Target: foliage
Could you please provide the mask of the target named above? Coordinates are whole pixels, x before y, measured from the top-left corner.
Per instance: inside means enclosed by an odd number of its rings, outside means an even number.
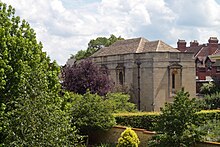
[[[204,136],[204,141],[219,142],[220,142],[220,120],[212,119],[214,120],[210,120],[208,121],[204,124],[199,127],[199,129],[204,131],[206,132],[206,136]]]
[[[102,71],[97,65],[90,60],[84,60],[77,64],[75,64],[72,66],[67,66],[63,68],[62,72],[63,82],[62,84],[64,89],[71,91],[75,93],[81,94],[85,94],[87,90],[90,90],[91,93],[97,93],[100,95],[104,95],[108,93],[111,89],[113,85],[112,81],[109,78],[107,73]]]
[[[189,146],[193,144],[197,141],[201,140],[201,138],[202,132],[196,129],[198,126],[198,117],[196,117],[195,113],[199,111],[195,105],[194,99],[190,100],[189,98],[189,94],[186,92],[182,91],[178,92],[176,96],[175,95],[173,104],[170,104],[166,103],[164,108],[162,109],[162,113],[159,118],[158,124],[158,128],[159,128],[161,134],[156,135],[149,144],[151,146]]]
[[[108,47],[109,46],[115,42],[119,40],[124,40],[124,38],[121,38],[119,35],[118,39],[115,35],[112,34],[109,38],[103,37],[99,37],[95,39],[90,40],[89,44],[88,42],[88,46],[87,50],[81,50],[77,52],[77,54],[72,56],[71,58],[75,58],[77,60],[84,59],[90,56],[98,50],[104,47]]]
[[[205,95],[204,100],[203,98],[204,102],[204,109],[216,109],[220,108],[220,92],[215,92],[217,93],[213,93],[210,95]]]
[[[215,92],[220,90],[220,87],[218,86],[219,85],[214,82],[210,82],[208,83],[204,83],[200,89],[200,92],[201,94],[210,95],[214,93],[215,93]]]
[[[116,121],[117,124],[120,125],[125,126],[129,126],[135,128],[142,128],[151,131],[161,131],[156,127],[159,120],[160,114],[159,112],[139,112],[131,113],[125,112],[127,113],[116,113],[114,114]],[[204,124],[208,121],[213,119],[220,120],[220,110],[203,110],[199,112],[198,112],[194,115],[197,115],[194,117],[198,117],[198,123],[202,125],[203,124]]]
[[[106,100],[109,105],[108,104],[109,109],[111,109],[114,113],[123,112],[132,112],[137,111],[136,107],[134,103],[129,102],[130,96],[126,94],[120,93],[108,93],[106,96]]]
[[[136,113],[120,113],[114,114],[116,121],[117,125],[128,126],[135,128],[142,128],[151,131],[155,131],[157,122],[158,122],[159,114],[160,113],[144,112],[138,112]]]
[[[42,52],[43,45],[37,42],[36,35],[34,31],[25,20],[21,21],[19,17],[15,15],[15,9],[0,2],[0,104],[1,108],[0,113],[0,142],[1,146],[74,146],[77,142],[76,129],[70,127],[70,120],[65,112],[60,110],[61,98],[57,96],[60,89],[60,85],[58,77],[59,71],[59,67],[55,62],[51,63],[49,57],[46,56],[46,53]]]
[[[3,146],[49,146],[53,147],[57,146],[74,146],[80,143],[81,137],[77,135],[77,130],[73,127],[71,127],[70,120],[69,116],[65,112],[60,110],[59,103],[59,99],[58,99],[52,95],[42,93],[42,94],[35,97],[30,98],[22,97],[19,98],[15,101],[9,101],[14,104],[14,109],[3,114],[2,117],[3,121],[1,125],[5,127],[0,131],[4,139],[1,142]]]
[[[115,121],[114,116],[113,116],[111,111],[108,108],[107,104],[103,99],[103,98],[96,94],[91,94],[91,93],[87,91],[88,92],[83,95],[82,94],[79,98],[79,95],[76,95],[77,99],[77,101],[71,101],[72,105],[69,110],[72,115],[72,122],[73,126],[75,126],[79,129],[80,133],[84,135],[84,134],[87,135],[91,132],[99,130],[107,130],[113,126],[114,124],[115,126]]]
[[[117,147],[126,147],[124,146],[129,147],[138,147],[138,145],[140,142],[138,137],[136,133],[130,128],[125,128],[127,129],[123,132],[122,132],[121,136],[118,140],[118,142]]]
[[[0,102],[5,102],[12,98],[14,100],[18,97],[25,95],[30,97],[34,97],[38,95],[39,91],[50,91],[56,92],[59,90],[60,86],[58,78],[59,70],[59,66],[57,66],[56,62],[50,63],[50,58],[46,57],[46,53],[42,52],[42,44],[37,42],[36,36],[34,31],[26,21],[24,20],[21,21],[19,17],[14,15],[15,11],[11,6],[8,7],[0,1]]]

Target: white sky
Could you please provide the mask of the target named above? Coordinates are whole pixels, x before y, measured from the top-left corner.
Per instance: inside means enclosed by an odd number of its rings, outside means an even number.
[[[60,65],[64,65],[68,58],[73,54],[82,49],[86,49],[89,41],[98,37],[108,37],[112,34],[125,38],[144,37],[149,40],[162,40],[171,46],[176,47],[176,43],[178,39],[185,39],[188,43],[193,40],[198,40],[199,43],[207,43],[210,36],[212,36],[220,38],[220,0],[0,0],[3,2],[12,5],[16,10],[16,15],[28,21],[37,34],[38,40],[42,42],[45,50],[52,60],[56,60]]]

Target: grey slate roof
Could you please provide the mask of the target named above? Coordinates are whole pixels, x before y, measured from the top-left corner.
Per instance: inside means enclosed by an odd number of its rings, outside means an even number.
[[[93,54],[91,57],[105,56],[112,55],[116,55],[132,53],[136,53],[155,52],[180,52],[180,51],[172,47],[160,40],[154,41],[148,41],[147,39],[140,37],[141,38],[136,38],[132,39],[122,40],[118,41],[111,45],[112,46],[102,48]]]

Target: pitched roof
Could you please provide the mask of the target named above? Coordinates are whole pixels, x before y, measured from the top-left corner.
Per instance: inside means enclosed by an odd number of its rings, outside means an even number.
[[[91,57],[103,56],[114,55],[132,53],[136,53],[153,52],[179,52],[178,50],[172,47],[160,40],[154,41],[148,41],[147,39],[140,37],[141,38],[136,38],[132,39],[122,40],[118,41],[111,45],[112,46],[102,48],[93,54]]]

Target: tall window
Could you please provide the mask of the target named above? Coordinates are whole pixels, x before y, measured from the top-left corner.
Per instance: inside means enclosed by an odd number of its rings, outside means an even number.
[[[124,78],[123,77],[123,72],[121,70],[119,73],[119,81],[120,85],[123,85]]]
[[[172,97],[176,94],[176,92],[182,88],[182,66],[180,64],[176,63],[172,63],[168,68],[169,72],[168,81],[169,82],[168,85],[168,90],[171,98]]]
[[[123,85],[125,80],[125,68],[123,63],[119,63],[117,67],[116,68],[116,74],[117,78],[116,76],[117,82],[118,84]]]
[[[175,73],[172,73],[172,90],[175,90]]]

